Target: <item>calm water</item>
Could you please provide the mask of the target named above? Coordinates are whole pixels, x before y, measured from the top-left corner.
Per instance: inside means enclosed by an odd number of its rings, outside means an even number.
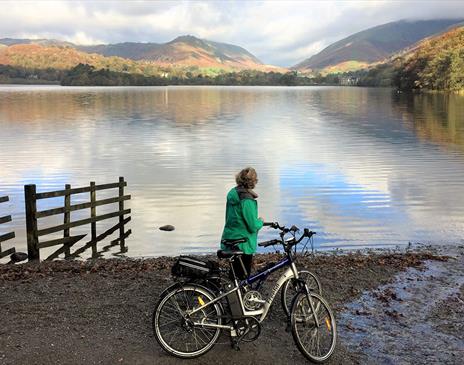
[[[309,227],[318,232],[315,244],[322,248],[402,245],[409,242],[461,243],[464,236],[464,97],[440,95],[404,96],[382,89],[314,87],[308,88],[250,87],[84,88],[2,86],[0,92],[0,195],[10,194],[11,203],[2,205],[0,215],[13,214],[13,223],[1,229],[15,228],[17,236],[15,242],[18,249],[25,249],[23,184],[36,183],[39,191],[62,188],[66,182],[78,187],[93,181],[104,183],[116,181],[119,176],[125,176],[132,198],[132,235],[128,241],[130,256],[207,252],[217,247],[223,224],[225,195],[234,184],[234,173],[246,165],[254,166],[260,175],[258,188],[260,215],[269,220]],[[175,232],[161,232],[155,228],[164,224],[174,224]],[[262,238],[269,238],[271,232],[263,232]],[[72,215],[77,218],[86,211]]]

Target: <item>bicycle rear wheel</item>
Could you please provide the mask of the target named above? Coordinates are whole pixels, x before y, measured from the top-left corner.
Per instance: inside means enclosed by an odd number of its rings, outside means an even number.
[[[287,317],[290,316],[292,302],[295,296],[300,290],[298,283],[295,279],[288,279],[284,284],[281,291],[281,300],[283,309]],[[316,275],[309,271],[305,270],[298,271],[299,278],[304,281],[305,281],[310,291],[322,295],[321,285]]]
[[[335,350],[337,333],[336,332],[336,324],[334,316],[327,302],[320,295],[313,293],[301,293],[296,295],[293,301],[291,312],[291,325],[293,338],[298,348],[303,355],[310,360],[317,363],[321,363],[327,360]]]
[[[212,304],[190,316],[186,315],[187,312],[199,307],[210,302],[214,299],[214,294],[205,288],[197,286],[193,284],[187,284],[180,288],[175,288],[162,297],[154,310],[153,319],[153,327],[155,338],[163,349],[172,355],[182,358],[193,358],[202,355],[211,349],[214,345],[220,333],[220,328],[215,328],[199,325],[193,323],[212,324],[221,324],[221,317],[222,312],[219,304]]]

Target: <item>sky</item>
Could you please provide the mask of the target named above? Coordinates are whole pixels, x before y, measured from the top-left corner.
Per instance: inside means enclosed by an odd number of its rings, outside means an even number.
[[[464,1],[434,1],[430,0],[414,1],[376,1],[248,1],[242,0],[224,1],[60,1],[2,1],[2,11],[0,15],[0,38],[50,38],[69,41],[79,44],[115,43],[128,41],[139,42],[167,42],[180,35],[190,34],[201,38],[243,46],[266,64],[290,66],[302,61],[334,42],[359,31],[392,21],[408,19],[464,18]]]

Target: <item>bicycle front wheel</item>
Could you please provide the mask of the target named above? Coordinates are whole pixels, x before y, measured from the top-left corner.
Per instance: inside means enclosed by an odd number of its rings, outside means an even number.
[[[293,299],[300,289],[298,283],[295,279],[288,279],[284,284],[282,288],[281,295],[281,300],[283,309],[287,317],[290,316],[290,312]],[[299,278],[304,281],[305,281],[310,291],[322,295],[321,285],[316,275],[309,271],[305,270],[298,271]]]
[[[320,295],[313,293],[300,293],[294,297],[291,312],[291,325],[293,338],[298,348],[303,355],[310,360],[317,363],[321,363],[327,360],[335,350],[337,333],[336,332],[336,324],[334,316],[327,302]]]
[[[214,294],[205,288],[197,286],[193,284],[187,284],[180,288],[176,288],[169,292],[161,298],[156,307],[153,316],[153,328],[155,337],[162,348],[172,355],[182,358],[193,358],[204,354],[213,347],[220,333],[220,328],[209,326],[207,325],[220,325],[222,312],[220,305],[216,303],[206,307],[192,315],[188,315],[189,311],[204,305],[210,302],[214,299]]]

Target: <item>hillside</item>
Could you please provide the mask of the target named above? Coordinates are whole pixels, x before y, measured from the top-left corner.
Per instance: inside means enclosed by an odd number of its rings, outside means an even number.
[[[109,63],[112,59],[108,58],[106,61],[104,57],[97,55],[93,55],[75,50],[77,49],[67,47],[43,46],[36,44],[30,44],[24,43],[22,44],[17,44],[0,48],[0,64],[28,68],[40,69],[51,68],[63,70],[72,68],[80,63],[88,64],[99,67],[105,67],[104,65]]]
[[[464,91],[464,26],[460,26],[438,35],[426,38],[408,49],[395,54],[388,59],[369,68],[335,75],[344,80],[352,80],[352,85],[365,86],[382,86],[389,87],[393,86],[403,91],[423,90]]]
[[[234,69],[250,69],[271,70],[273,66],[266,66],[252,54],[242,47],[224,43],[215,42],[197,38],[193,36],[182,36],[166,43],[142,43],[130,42],[114,44],[89,46],[82,46],[62,41],[42,39],[37,40],[25,39],[14,39],[8,38],[0,39],[0,43],[7,46],[22,45],[38,45],[47,47],[54,46],[63,46],[72,48],[83,53],[96,54],[109,57],[114,56],[137,61],[150,61],[161,66],[181,66],[185,67],[192,66],[203,68]]]
[[[329,46],[317,54],[291,68],[301,71],[324,70],[328,72],[343,72],[367,67],[369,64],[383,60],[392,54],[412,45],[421,40],[427,37],[441,32],[462,21],[457,19],[445,19],[441,20],[411,21],[398,21],[385,24],[368,29],[352,35]]]
[[[459,91],[464,90],[464,26],[452,29],[452,30],[445,33],[425,40],[419,43],[414,49],[397,59],[392,60],[392,64],[396,65],[396,74],[394,78],[394,84],[400,89],[408,90],[412,89],[427,90],[440,90]]]
[[[254,69],[263,67],[262,62],[249,52],[242,47],[200,39],[192,36],[181,36],[167,43],[162,44],[152,43],[123,43],[106,45],[88,46],[79,46],[78,49],[88,52],[101,54],[107,56],[118,56],[138,60],[149,60],[168,65],[176,64],[178,65],[189,66],[227,68]]]
[[[160,73],[162,70],[158,65],[145,61],[135,61],[113,56],[114,57],[107,57],[100,55],[83,52],[71,47],[63,46],[43,46],[36,44],[16,44],[14,45],[0,48],[0,65],[7,65],[27,69],[46,70],[44,69],[68,70],[80,64],[87,64],[98,69],[107,68],[114,71],[131,73],[152,75]]]

